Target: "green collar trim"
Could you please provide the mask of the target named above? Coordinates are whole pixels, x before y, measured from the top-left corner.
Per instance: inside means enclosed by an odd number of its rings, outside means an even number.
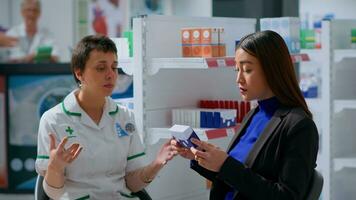
[[[37,155],[37,159],[49,159],[49,156],[45,155]]]
[[[81,197],[74,200],[83,200],[91,198],[90,197],[90,195],[88,195]]]
[[[118,106],[116,106],[116,110],[114,111],[109,112],[109,115],[113,115],[117,113],[119,109],[118,110]]]
[[[123,196],[127,198],[135,198],[138,196],[130,195],[122,192],[118,192],[122,195],[120,196]]]
[[[141,152],[141,153],[131,156],[130,155],[127,159],[127,161],[134,159],[138,157],[146,155],[145,154],[145,152]]]
[[[62,104],[63,113],[64,111],[67,115],[80,116],[81,116],[81,113],[71,112],[66,109],[64,103],[64,102],[63,100],[61,104]]]

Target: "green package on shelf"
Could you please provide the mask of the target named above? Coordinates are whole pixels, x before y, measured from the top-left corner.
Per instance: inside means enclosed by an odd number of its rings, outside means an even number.
[[[352,43],[356,43],[356,29],[351,29],[351,41]]]
[[[40,46],[42,47],[38,47],[36,52],[35,59],[34,57],[35,62],[45,62],[50,61],[52,51],[52,47],[50,46]]]
[[[133,55],[133,32],[131,31],[125,31],[123,34],[124,37],[128,39],[129,47],[129,56],[132,57]]]
[[[315,35],[315,31],[312,29],[304,29],[300,31],[300,38],[301,48],[304,49],[311,49],[315,48],[315,42],[316,40]]]

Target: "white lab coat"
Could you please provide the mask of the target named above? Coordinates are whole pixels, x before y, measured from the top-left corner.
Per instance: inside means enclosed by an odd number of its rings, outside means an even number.
[[[61,199],[75,199],[79,198],[88,199],[136,199],[124,197],[131,193],[126,186],[124,176],[129,172],[141,168],[147,164],[143,147],[138,134],[136,131],[133,113],[126,108],[119,106],[109,97],[106,100],[104,111],[100,122],[98,126],[82,109],[77,102],[74,91],[65,98],[63,102],[46,112],[45,112],[40,121],[38,137],[38,153],[36,161],[36,170],[39,174],[43,174],[47,170],[49,154],[49,146],[50,142],[49,133],[54,133],[57,138],[57,145],[63,137],[68,136],[69,138],[66,148],[74,143],[78,143],[84,148],[80,154],[65,170],[65,192]]]
[[[37,32],[33,38],[31,43],[27,38],[25,29],[25,25],[23,23],[19,25],[12,28],[7,31],[6,35],[15,37],[19,39],[19,41],[18,45],[12,48],[10,48],[9,57],[11,59],[15,59],[22,58],[30,54],[36,54],[37,48],[43,46],[51,46],[52,50],[51,55],[59,57],[59,52],[58,47],[55,43],[54,40],[48,30],[44,28],[40,27],[39,27]]]

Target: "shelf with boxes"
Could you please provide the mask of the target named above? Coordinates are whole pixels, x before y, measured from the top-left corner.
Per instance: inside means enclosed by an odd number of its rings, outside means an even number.
[[[134,89],[134,110],[137,128],[146,146],[146,153],[149,159],[153,159],[161,144],[168,138],[172,138],[168,128],[173,125],[172,110],[188,108],[198,108],[200,100],[218,100],[241,101],[236,83],[236,74],[234,70],[235,63],[234,59],[235,41],[250,33],[255,32],[256,19],[228,18],[183,17],[169,16],[148,16],[133,19],[134,53],[133,67]],[[178,158],[173,160],[171,165],[167,165],[156,181],[147,188],[153,199],[206,199],[205,195],[195,198],[186,195],[192,193],[207,194],[205,180],[190,171],[188,162]],[[181,31],[188,27],[224,27],[224,42],[227,56],[210,58],[196,57],[183,57]],[[236,129],[236,125],[226,128],[193,128],[202,140],[207,140],[225,149]],[[191,184],[181,184],[182,182]],[[173,182],[170,180],[178,180]]]

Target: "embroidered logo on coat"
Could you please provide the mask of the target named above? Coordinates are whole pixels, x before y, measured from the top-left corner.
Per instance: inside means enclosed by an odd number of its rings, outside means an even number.
[[[69,126],[65,129],[65,133],[66,131],[67,133],[68,138],[71,138],[76,137],[73,132],[75,131]]]
[[[116,123],[115,126],[118,137],[128,136],[127,132],[122,129],[119,123]]]
[[[126,131],[131,133],[135,131],[135,125],[132,123],[128,123],[125,125],[125,129]]]

